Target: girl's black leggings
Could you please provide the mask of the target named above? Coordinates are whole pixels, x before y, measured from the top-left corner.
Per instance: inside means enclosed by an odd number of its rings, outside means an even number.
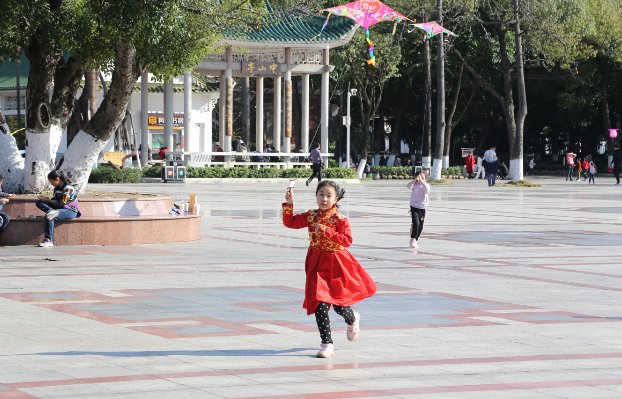
[[[411,206],[411,216],[412,220],[411,231],[410,237],[418,240],[422,232],[425,218],[425,213],[426,213],[425,209],[416,208]]]
[[[316,320],[322,343],[325,344],[332,344],[333,342],[331,335],[331,331],[329,315],[329,303],[321,302],[315,310],[315,316]],[[352,309],[350,306],[345,307],[333,305],[335,312],[344,318],[345,322],[350,325],[356,320]]]

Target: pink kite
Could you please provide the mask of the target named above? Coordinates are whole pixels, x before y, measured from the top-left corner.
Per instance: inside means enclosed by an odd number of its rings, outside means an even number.
[[[427,40],[440,33],[449,34],[447,35],[457,36],[452,32],[443,27],[434,21],[430,22],[421,23],[417,24],[414,24],[414,26],[423,30],[427,33],[424,40]]]
[[[392,21],[396,24],[402,21],[414,21],[399,13],[390,8],[378,0],[360,0],[353,2],[321,10],[329,13],[325,22],[322,28],[323,31],[328,22],[331,14],[351,18],[359,25],[365,29],[366,40],[369,47],[369,57],[368,64],[375,66],[374,46],[369,37],[369,27],[383,21]]]

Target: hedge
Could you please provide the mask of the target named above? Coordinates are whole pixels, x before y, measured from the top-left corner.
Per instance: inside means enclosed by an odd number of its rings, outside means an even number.
[[[196,167],[188,166],[186,172],[187,178],[296,178],[305,179],[310,177],[312,172],[311,169],[299,168],[286,169],[268,168],[252,169],[254,168],[240,167],[227,168],[221,167]],[[356,178],[356,173],[354,169],[336,168],[327,168],[322,171],[323,177],[330,179],[352,179]],[[151,166],[143,169],[142,176],[146,177],[159,178],[161,175],[161,166]],[[116,180],[111,182],[120,182]],[[100,183],[105,181],[96,181]],[[138,171],[136,168],[132,170]]]
[[[117,169],[107,166],[99,166],[91,171],[89,178],[89,183],[139,183],[143,175],[140,169],[133,168]]]

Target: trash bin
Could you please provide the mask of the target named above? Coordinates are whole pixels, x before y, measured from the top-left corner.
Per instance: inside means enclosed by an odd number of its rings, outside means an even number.
[[[167,160],[161,170],[161,175],[163,182],[167,183],[170,182],[185,182],[186,174],[186,169],[185,162],[180,160]]]

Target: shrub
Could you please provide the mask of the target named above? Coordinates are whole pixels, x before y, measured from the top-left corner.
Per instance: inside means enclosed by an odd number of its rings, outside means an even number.
[[[89,179],[89,183],[139,183],[142,177],[142,173],[140,169],[133,168],[117,169],[104,165],[102,165],[92,170]]]
[[[463,172],[463,167],[459,166],[451,166],[449,167],[441,170],[441,175],[448,176],[462,176]]]
[[[157,165],[154,165],[143,168],[142,173],[144,177],[160,177],[161,175],[161,167]]]

